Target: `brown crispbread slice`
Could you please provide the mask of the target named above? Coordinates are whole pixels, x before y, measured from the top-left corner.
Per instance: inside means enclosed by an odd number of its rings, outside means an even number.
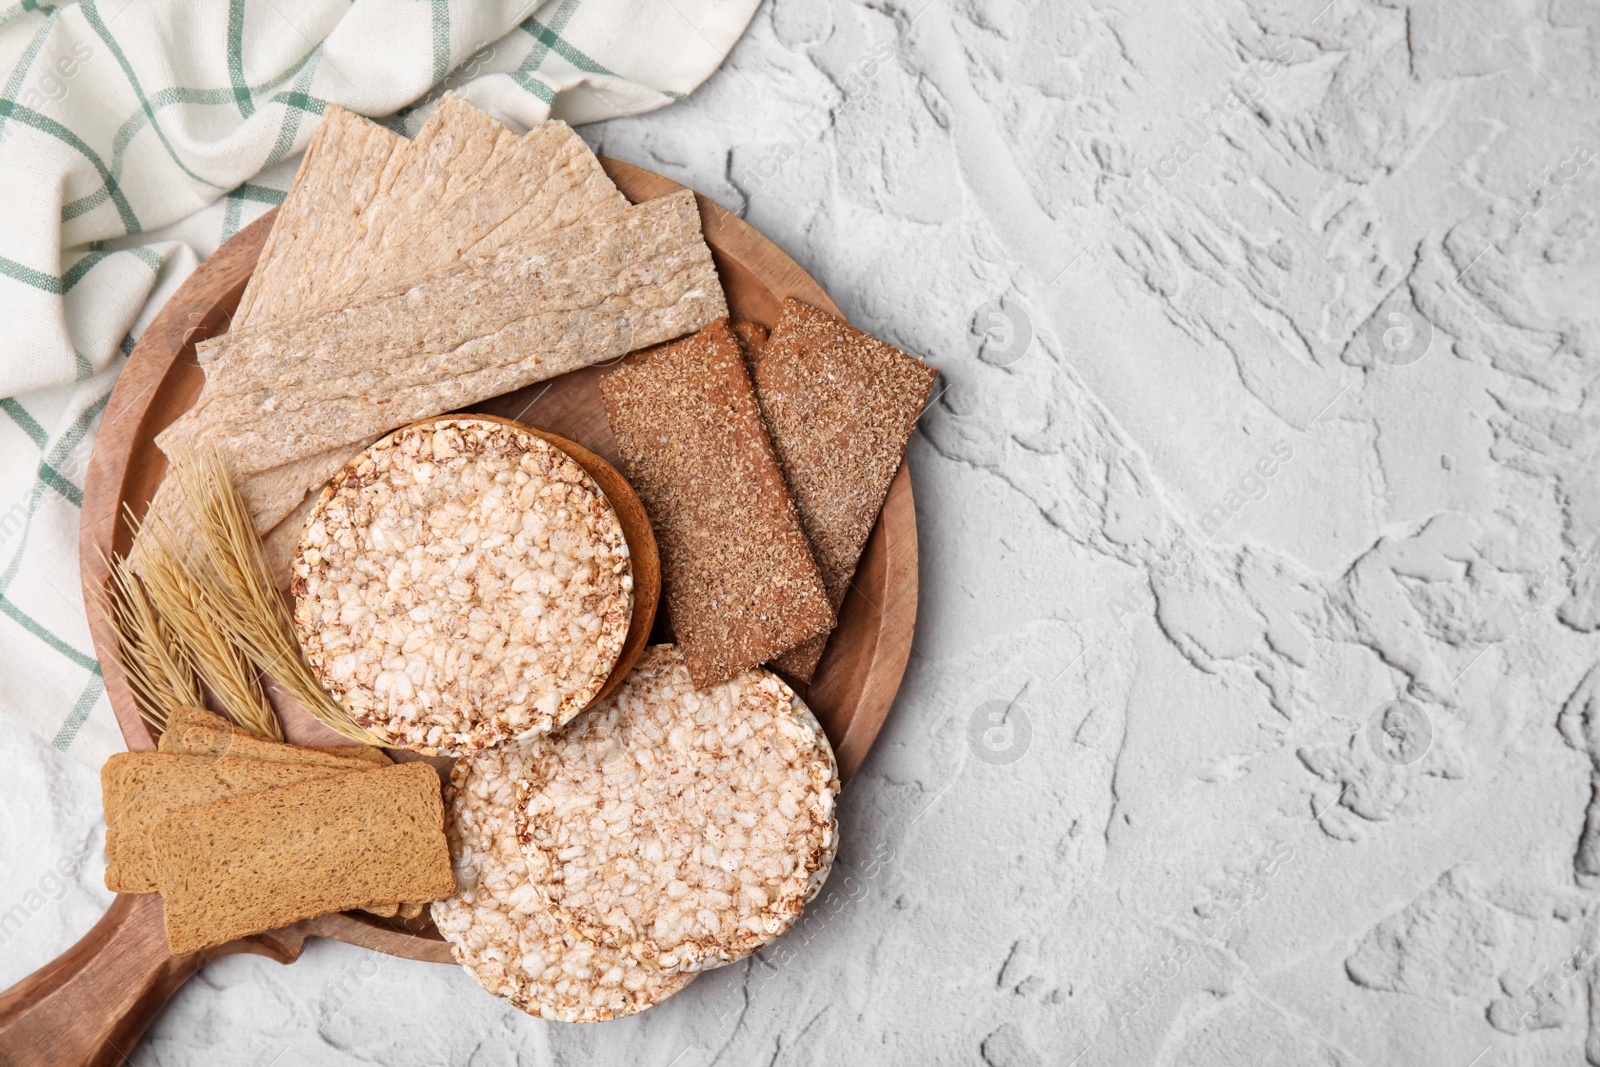
[[[692,679],[701,688],[722,682],[833,626],[833,613],[762,422],[737,341],[724,317],[689,338],[633,356],[600,380],[599,387],[625,470],[646,507],[659,544],[666,609]]]
[[[431,275],[406,288],[357,297],[335,311],[224,338],[199,402],[160,436],[166,450],[217,440],[237,475],[260,471],[691,332],[727,311],[692,193],[685,190],[542,237],[508,244],[494,253]]]
[[[791,298],[786,301],[769,338],[749,352],[754,386],[764,420],[835,611],[841,606],[858,562],[938,372],[928,365],[832,316]],[[824,634],[774,660],[776,667],[808,682],[827,643]]]
[[[732,328],[738,339],[747,364],[752,364],[760,355],[770,336],[770,331],[762,324],[747,320],[734,322]]]
[[[170,951],[180,955],[331,912],[387,905],[395,901],[429,901],[453,894],[456,887],[444,830],[440,782],[431,765],[407,762],[361,774],[344,774],[217,801],[164,818],[152,831]]]
[[[327,749],[292,745],[268,740],[242,730],[218,716],[205,712],[205,716],[218,722],[210,723],[195,716],[193,709],[186,711],[184,721],[175,721],[171,716],[158,744],[158,751],[163,753],[221,758],[227,757],[273,762],[324,766],[348,770],[366,770],[376,762],[369,756],[359,756],[341,750],[366,746],[333,746]],[[384,764],[390,761],[378,751]]]
[[[155,865],[148,833],[153,825],[170,812],[232,796],[288,785],[307,779],[352,774],[349,768],[324,764],[269,762],[242,758],[143,752],[114,754],[102,767],[101,776],[106,825],[107,888],[117,892],[146,893],[157,889]],[[360,761],[361,769],[372,769],[372,765]]]

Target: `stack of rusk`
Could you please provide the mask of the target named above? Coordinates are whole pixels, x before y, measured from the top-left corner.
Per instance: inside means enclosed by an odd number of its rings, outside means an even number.
[[[162,893],[168,942],[173,954],[184,954],[319,915],[352,909],[415,917],[424,903],[454,891],[437,772],[426,763],[394,764],[378,749],[364,746],[302,747],[262,739],[201,708],[178,708],[171,713],[156,752],[114,754],[101,771],[106,824],[107,888],[120,893]]]

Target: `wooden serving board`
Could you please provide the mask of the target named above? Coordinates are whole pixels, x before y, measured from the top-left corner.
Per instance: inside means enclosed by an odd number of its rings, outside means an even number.
[[[330,915],[188,956],[174,958],[166,949],[159,897],[119,895],[105,918],[65,955],[0,996],[0,1064],[120,1064],[169,995],[210,959],[244,951],[292,962],[308,936],[321,936],[412,959],[451,963],[449,948],[428,920],[385,920],[359,913]],[[204,382],[194,345],[225,332],[272,224],[274,210],[237,234],[184,283],[143,333],[110,398],[86,478],[80,544],[84,601],[95,604],[110,580],[103,557],[126,552],[132,540],[123,505],[141,517],[166,470],[165,458],[153,438],[192,404]],[[917,535],[910,477],[902,466],[866,548],[836,628],[811,685],[799,688],[833,742],[843,782],[858,769],[886,717],[901,681],[911,647],[918,592]],[[702,223],[734,317],[773,325],[784,299],[792,296],[836,315],[839,309],[808,273],[752,227],[714,202],[698,196]],[[613,465],[618,457],[596,384],[606,366],[583,369],[470,407],[469,411],[520,421],[577,442]],[[109,698],[130,751],[155,748],[115,657],[115,636],[96,610],[89,611],[91,630]],[[660,175],[614,160],[602,161],[621,192],[635,203],[676,192],[684,187]],[[338,744],[341,740],[280,693],[273,694],[288,737],[300,743]]]

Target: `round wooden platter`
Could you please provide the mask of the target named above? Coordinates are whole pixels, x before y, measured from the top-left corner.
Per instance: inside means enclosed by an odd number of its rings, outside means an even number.
[[[411,959],[451,962],[447,945],[428,920],[385,920],[359,913],[328,915],[188,956],[172,957],[166,948],[159,895],[119,895],[102,921],[64,956],[0,995],[0,1059],[8,1063],[120,1063],[170,994],[210,959],[245,951],[292,962],[309,936],[326,937]],[[271,211],[231,239],[182,285],[145,331],[124,369],[108,404],[86,480],[80,546],[85,603],[95,604],[109,581],[104,556],[126,552],[132,539],[123,506],[142,516],[167,467],[153,437],[193,403],[204,379],[195,357],[195,343],[225,332],[276,214]],[[903,466],[894,480],[812,684],[799,688],[833,742],[843,781],[848,781],[872,745],[897,692],[910,651],[917,603],[918,549],[911,481]],[[810,276],[755,229],[711,200],[698,197],[704,233],[713,253],[733,317],[773,325],[784,299],[792,296],[836,315],[839,309]],[[577,443],[607,463],[617,464],[617,453],[596,385],[604,366],[588,368],[472,406],[470,412],[515,420]],[[90,610],[91,629],[111,703],[130,751],[151,750],[156,742],[141,719],[114,654],[115,637],[97,611]],[[604,160],[605,169],[625,195],[635,203],[683,189],[667,178],[619,161]],[[289,738],[300,743],[340,743],[338,738],[278,693],[274,695]],[[669,637],[658,618],[655,638]]]

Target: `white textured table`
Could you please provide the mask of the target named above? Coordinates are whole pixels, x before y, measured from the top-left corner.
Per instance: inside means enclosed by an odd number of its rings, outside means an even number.
[[[1595,968],[1600,842],[1584,838],[1600,738],[1588,675],[1595,662],[1599,324],[1595,5],[1438,1],[1391,8],[1344,0],[1075,4],[891,0],[882,10],[789,0],[764,7],[725,68],[697,95],[665,112],[585,130],[606,153],[660,170],[736,208],[811,270],[859,325],[940,365],[945,387],[913,443],[924,577],[917,644],[897,710],[841,807],[846,842],[825,903],[772,951],[702,978],[663,1008],[593,1028],[540,1023],[479,992],[464,973],[315,942],[292,968],[249,956],[222,960],[181,992],[134,1058],[139,1064],[379,1064],[929,1062],[994,1064],[1563,1064],[1600,1063],[1600,984]],[[9,984],[70,945],[102,910],[97,781],[0,717],[1,984]]]

